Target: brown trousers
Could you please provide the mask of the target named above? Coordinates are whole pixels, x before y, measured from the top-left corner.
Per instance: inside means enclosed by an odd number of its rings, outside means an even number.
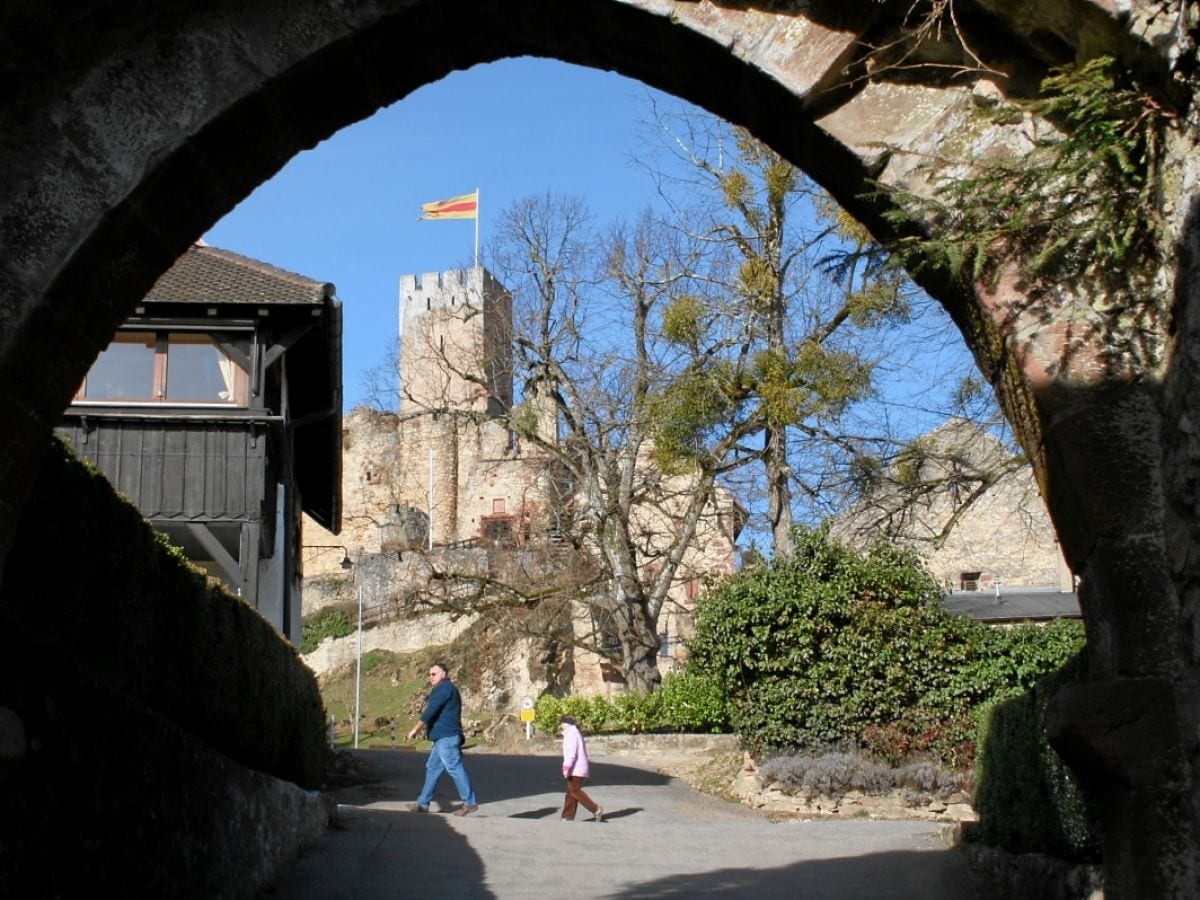
[[[568,820],[574,820],[578,805],[582,804],[588,811],[594,814],[597,810],[598,806],[583,789],[584,778],[580,776],[571,776],[566,779],[566,790],[562,814],[562,818]]]

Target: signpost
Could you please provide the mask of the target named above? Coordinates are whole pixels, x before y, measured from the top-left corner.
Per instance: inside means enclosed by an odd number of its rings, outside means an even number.
[[[526,696],[521,700],[520,721],[525,724],[526,739],[531,741],[532,737],[533,723],[536,717],[534,700],[530,697]]]

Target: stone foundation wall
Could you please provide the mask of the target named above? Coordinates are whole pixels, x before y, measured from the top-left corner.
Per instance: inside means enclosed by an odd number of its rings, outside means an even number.
[[[362,650],[364,654],[372,650],[385,650],[397,653],[410,653],[419,651],[426,647],[449,644],[474,622],[474,617],[463,617],[453,621],[449,616],[432,614],[411,619],[395,621],[365,629],[362,634]],[[358,635],[355,633],[344,637],[325,640],[312,652],[301,658],[318,677],[355,662],[358,650]]]

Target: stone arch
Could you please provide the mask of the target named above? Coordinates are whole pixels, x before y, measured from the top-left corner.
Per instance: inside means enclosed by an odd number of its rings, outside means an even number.
[[[0,246],[0,414],[6,438],[0,446],[0,564],[46,438],[84,372],[129,309],[188,243],[299,151],[455,69],[513,55],[543,55],[620,72],[687,99],[748,128],[803,168],[878,234],[887,234],[881,210],[862,190],[869,179],[898,184],[912,174],[912,162],[882,145],[917,154],[947,140],[963,140],[962,117],[972,102],[971,85],[928,79],[845,78],[846,67],[898,27],[891,6],[875,2],[809,3],[798,13],[755,0],[380,0],[372,5],[320,0],[118,2],[49,0],[5,14],[0,73],[6,85],[0,141]],[[1200,715],[1193,700],[1200,689],[1200,514],[1193,496],[1200,451],[1191,435],[1200,404],[1195,364],[1195,227],[1189,216],[1197,172],[1181,164],[1176,185],[1165,193],[1182,263],[1163,274],[1173,313],[1160,323],[1165,365],[1115,378],[1111,371],[1060,368],[1069,336],[1054,315],[1035,323],[1010,315],[1019,284],[990,295],[973,285],[945,282],[925,284],[958,321],[1034,459],[1069,560],[1086,581],[1084,604],[1093,646],[1090,684],[1079,686],[1062,706],[1057,734],[1082,772],[1107,790],[1106,844],[1113,859],[1156,859],[1154,871],[1113,881],[1133,893],[1195,892],[1200,842]],[[1184,4],[1143,4],[1118,16],[1104,0],[1043,0],[1016,14],[986,0],[963,0],[961,12],[984,24],[977,32],[1016,80],[1072,56],[1119,51],[1171,89],[1174,60],[1195,55],[1184,39],[1172,44],[1170,12]],[[1136,735],[1168,735],[1150,750],[1113,737],[1127,712]]]
[[[532,54],[618,70],[748,126],[796,160],[845,203],[859,206],[866,166],[840,142],[814,125],[805,101],[816,80],[808,60],[770,64],[729,49],[746,13],[700,14],[683,26],[671,4],[585,0],[577,3],[385,3],[357,15],[324,15],[322,2],[283,5],[250,15],[231,5],[216,12],[176,3],[103,41],[82,44],[81,32],[52,31],[41,54],[23,46],[25,92],[9,111],[29,126],[10,131],[0,162],[13,176],[0,215],[6,251],[3,277],[5,330],[0,345],[0,398],[23,422],[4,452],[18,454],[22,462],[0,468],[0,503],[0,548],[4,547],[20,501],[30,449],[39,445],[89,364],[136,301],[185,246],[298,152],[456,69],[509,56]],[[839,65],[857,30],[819,28],[821,65]],[[761,30],[760,40],[768,49],[789,24],[784,19]],[[53,64],[76,53],[83,61],[71,69]],[[28,36],[15,29],[10,43]]]

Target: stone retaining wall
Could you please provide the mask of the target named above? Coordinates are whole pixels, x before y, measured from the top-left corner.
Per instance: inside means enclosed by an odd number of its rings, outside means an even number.
[[[701,756],[717,752],[734,752],[740,749],[739,736],[731,734],[613,734],[588,736],[587,740],[589,752],[593,755],[618,756],[679,755],[694,755]]]

